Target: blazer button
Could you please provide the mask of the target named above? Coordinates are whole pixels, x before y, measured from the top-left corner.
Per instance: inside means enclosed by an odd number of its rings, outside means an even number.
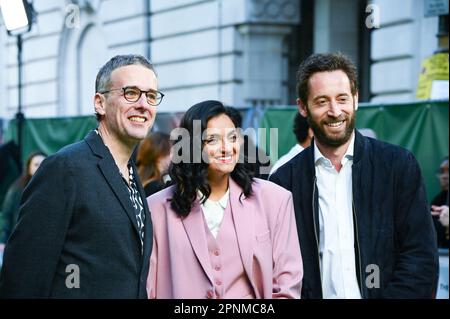
[[[214,291],[212,290],[208,290],[206,296],[209,300],[210,299],[214,298]]]

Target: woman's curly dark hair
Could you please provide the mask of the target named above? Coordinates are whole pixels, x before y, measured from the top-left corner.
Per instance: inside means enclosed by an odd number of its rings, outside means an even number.
[[[180,123],[180,128],[185,129],[189,134],[189,138],[185,138],[179,137],[174,146],[175,151],[174,155],[182,159],[177,163],[173,161],[170,166],[169,171],[170,176],[174,185],[173,196],[171,200],[171,208],[180,216],[187,216],[191,211],[193,204],[197,197],[197,191],[200,190],[203,195],[202,202],[205,202],[212,192],[208,180],[208,164],[203,161],[201,154],[195,154],[198,150],[198,143],[203,147],[202,135],[206,128],[208,121],[212,118],[222,114],[228,115],[237,129],[239,124],[231,109],[226,107],[219,101],[208,100],[194,105],[185,113]],[[243,194],[247,197],[251,196],[253,179],[252,173],[245,168],[244,164],[239,161],[230,175],[233,180],[242,188]],[[184,149],[190,150],[189,157],[183,156],[182,151]],[[194,120],[200,121],[201,132],[198,131],[199,126],[194,126]],[[195,143],[197,143],[197,147],[195,148]]]

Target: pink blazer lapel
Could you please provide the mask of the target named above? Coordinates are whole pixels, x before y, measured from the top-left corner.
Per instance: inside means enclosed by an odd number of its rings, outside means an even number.
[[[213,283],[213,277],[211,273],[211,268],[206,236],[204,229],[204,224],[203,213],[199,204],[196,200],[189,215],[181,220],[182,222],[188,237],[191,245],[197,258],[209,280]]]
[[[253,210],[250,204],[250,200],[246,198],[242,193],[241,202],[239,199],[243,190],[230,178],[229,180],[230,194],[230,202],[232,215],[237,237],[238,244],[243,263],[244,268],[256,294],[258,299],[262,296],[258,296],[258,290],[255,286],[253,280],[253,249],[255,234],[254,224],[253,219],[255,215]]]

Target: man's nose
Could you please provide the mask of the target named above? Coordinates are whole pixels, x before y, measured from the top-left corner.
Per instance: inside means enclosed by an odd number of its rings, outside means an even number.
[[[328,114],[331,117],[338,118],[342,113],[342,111],[338,103],[334,100],[332,100],[329,107]]]
[[[139,98],[137,102],[135,103],[140,107],[144,107],[142,108],[148,107],[146,108],[150,107],[150,105],[147,100],[147,98],[145,94],[146,93],[142,93]]]

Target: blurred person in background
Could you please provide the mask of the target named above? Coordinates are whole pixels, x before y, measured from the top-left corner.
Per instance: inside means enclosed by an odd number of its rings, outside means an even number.
[[[294,119],[293,131],[295,135],[297,142],[290,150],[287,154],[283,155],[273,166],[271,169],[270,174],[272,174],[280,167],[286,163],[310,145],[313,137],[313,132],[308,123],[306,118],[301,115],[298,111]]]
[[[447,155],[441,163],[438,170],[437,174],[440,183],[441,191],[431,202],[431,207],[433,219],[437,234],[438,246],[440,248],[449,248],[449,231],[448,218],[449,195],[448,191],[449,181],[449,160]]]
[[[13,141],[10,141],[5,144],[0,145],[0,209],[9,188],[16,179],[19,178],[22,173],[22,168],[19,157],[19,149],[17,144]]]
[[[147,197],[163,189],[168,181],[168,170],[171,158],[171,144],[169,135],[161,132],[156,132],[149,135],[140,142],[136,159],[136,164],[139,176],[143,185],[146,197]]]
[[[30,154],[27,160],[24,172],[10,187],[7,192],[0,213],[0,252],[2,252],[7,241],[17,221],[19,212],[21,198],[23,191],[47,155],[39,150]]]

